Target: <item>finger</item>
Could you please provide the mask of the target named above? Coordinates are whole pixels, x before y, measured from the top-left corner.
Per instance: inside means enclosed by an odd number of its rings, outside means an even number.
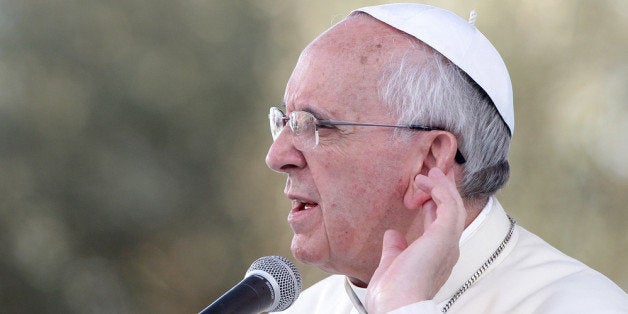
[[[427,176],[418,174],[415,178],[415,183],[418,188],[430,196],[421,206],[424,214],[423,220],[424,230],[429,230],[431,225],[435,222],[439,215],[439,223],[444,226],[453,225],[449,221],[454,221],[453,224],[455,227],[456,215],[449,212],[456,209],[449,209],[443,207],[455,207],[456,201],[448,194],[458,193],[454,183],[438,168],[434,168],[429,171]]]
[[[437,214],[437,207],[436,203],[432,200],[427,201],[422,207],[423,211],[423,223],[424,229],[422,230],[428,230],[431,224],[436,220]]]
[[[415,183],[418,189],[419,189],[428,194],[431,194],[432,189],[435,187],[435,183],[433,179],[425,175],[420,174],[415,177]]]
[[[455,175],[453,171],[451,171],[446,175],[438,168],[433,168],[428,172],[428,176],[432,181],[434,188],[438,188],[437,192],[441,192],[440,196],[450,198],[455,201],[459,198],[459,193],[455,181]]]
[[[429,192],[432,201],[425,204],[434,203],[436,207],[436,219],[432,221],[442,228],[449,230],[455,234],[461,233],[464,228],[466,213],[462,199],[455,183],[455,176],[452,170],[446,175],[438,168],[432,168],[428,173],[427,179],[420,179],[421,186],[425,188],[430,188]]]
[[[429,194],[432,194],[432,190],[436,188],[441,188],[447,191],[452,194],[458,194],[457,187],[455,181],[455,175],[453,171],[450,171],[446,176],[440,169],[435,167],[430,170],[427,175],[417,175],[415,178],[415,183],[419,189]]]

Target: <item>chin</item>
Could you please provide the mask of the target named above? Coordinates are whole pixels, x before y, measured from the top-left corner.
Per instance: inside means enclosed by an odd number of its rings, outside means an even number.
[[[297,244],[293,241],[291,248],[292,253],[296,260],[302,263],[318,267],[324,270],[324,266],[328,260],[328,254],[326,254],[320,249],[315,249],[302,246]]]

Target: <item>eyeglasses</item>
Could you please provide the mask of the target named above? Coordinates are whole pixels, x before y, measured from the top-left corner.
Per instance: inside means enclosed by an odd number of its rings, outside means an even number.
[[[281,109],[271,106],[269,114],[269,119],[272,138],[274,142],[287,123],[294,134],[293,141],[293,145],[298,149],[303,151],[307,150],[311,150],[317,147],[319,143],[319,136],[318,132],[319,128],[327,128],[335,126],[368,126],[398,128],[404,128],[414,130],[424,131],[445,130],[441,128],[419,125],[407,125],[409,126],[384,124],[364,123],[324,120],[317,119],[313,114],[305,111],[292,111],[288,117]],[[460,164],[467,162],[458,149],[455,158],[456,162]]]

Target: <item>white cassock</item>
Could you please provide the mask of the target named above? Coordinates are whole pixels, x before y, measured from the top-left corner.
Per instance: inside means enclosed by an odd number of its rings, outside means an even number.
[[[511,236],[499,254],[472,284],[454,300],[446,313],[628,313],[628,295],[619,287],[605,276],[576,260],[562,253],[535,235],[515,224]],[[460,244],[460,257],[447,281],[432,300],[415,303],[390,312],[395,314],[418,313],[440,313],[452,298],[489,259],[506,238],[511,228],[511,221],[497,200],[492,197],[481,213],[464,232]],[[291,307],[281,313],[359,314],[364,312],[361,308],[366,290],[349,284],[345,276],[332,275],[305,290]]]

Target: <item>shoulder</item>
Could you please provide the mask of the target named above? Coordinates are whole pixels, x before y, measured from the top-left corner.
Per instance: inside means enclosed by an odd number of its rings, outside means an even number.
[[[576,312],[591,310],[602,313],[611,312],[617,310],[628,311],[628,297],[624,291],[607,277],[577,260],[563,253],[532,233],[521,227],[517,227],[519,235],[514,248],[510,255],[499,272],[503,279],[507,278],[523,293],[521,302],[528,304],[540,312],[548,313],[557,312],[567,313],[570,309]]]

